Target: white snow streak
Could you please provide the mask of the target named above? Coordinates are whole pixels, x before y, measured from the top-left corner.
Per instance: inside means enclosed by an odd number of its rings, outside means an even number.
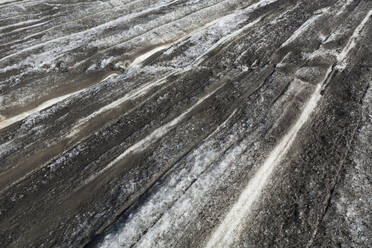
[[[236,38],[237,37],[246,30],[252,27],[260,21],[261,21],[262,17],[261,17],[230,34],[226,36],[221,39],[211,47],[202,55],[195,60],[194,64],[195,66],[200,65],[211,52],[218,48],[235,40]]]
[[[332,72],[332,67],[330,67],[326,74],[323,82],[319,83],[306,105],[299,118],[294,125],[269,155],[262,166],[260,167],[241,194],[238,200],[218,227],[212,234],[206,245],[206,248],[232,247],[236,238],[238,238],[242,230],[242,226],[241,220],[248,217],[252,209],[255,202],[260,198],[262,191],[269,180],[276,166],[279,165],[284,156],[288,151],[296,137],[299,131],[308,120],[318,103],[321,97],[320,93],[329,76]],[[337,57],[338,67],[347,57],[349,53],[356,45],[362,31],[372,14],[372,10],[370,10],[366,16],[356,29],[341,53],[339,53]],[[311,23],[318,17],[313,17],[306,22],[300,29],[296,31],[292,37],[283,44],[283,46],[287,45],[300,35],[306,31]]]
[[[304,23],[294,32],[292,36],[281,45],[281,47],[284,47],[290,44],[300,36],[306,32],[320,17],[322,17],[323,14],[327,12],[328,9],[324,9],[320,14],[313,16]]]
[[[372,10],[370,10],[362,21],[355,30],[352,35],[347,44],[342,51],[337,57],[338,62],[342,64],[337,67],[339,69],[343,69],[347,66],[345,65],[347,64],[343,63],[344,61],[347,57],[350,51],[357,45],[357,41],[360,39],[361,35],[361,33],[366,24],[369,20],[369,19],[372,15]]]
[[[71,96],[74,96],[86,89],[82,89],[59,97],[54,98],[44,102],[35,108],[31,109],[13,117],[3,120],[1,120],[5,118],[0,115],[0,129],[4,128],[11,125],[12,124],[22,120],[26,118],[31,115],[43,110],[57,103],[61,102]],[[116,73],[112,73],[106,77],[102,80],[99,82],[102,82],[114,76],[115,76],[119,75]]]
[[[191,107],[184,112],[179,116],[166,124],[160,127],[155,130],[149,135],[127,149],[120,155],[112,161],[105,167],[102,170],[85,180],[84,185],[88,184],[96,178],[125,158],[129,154],[138,152],[142,151],[152,144],[158,140],[166,134],[187,117],[187,115],[197,107],[208,98],[218,91],[221,88],[226,84],[223,84],[218,87],[204,96],[200,99]]]
[[[217,229],[213,233],[206,246],[207,248],[232,247],[232,244],[242,231],[241,220],[247,218],[247,217],[252,209],[253,204],[259,199],[262,191],[269,180],[276,166],[280,163],[284,156],[291,146],[299,131],[308,120],[311,114],[317,106],[318,102],[321,97],[320,92],[323,84],[319,84],[311,96],[306,105],[299,118],[294,125],[269,155],[262,166],[260,167],[241,194],[239,198]]]
[[[136,66],[140,66],[145,61],[154,54],[158,52],[166,49],[170,47],[173,43],[171,43],[169,44],[160,46],[153,49],[136,58],[130,65],[129,68]]]
[[[0,4],[3,4],[13,2],[18,1],[20,0],[0,0]]]
[[[116,108],[123,104],[123,103],[137,99],[145,95],[154,88],[162,85],[167,82],[167,77],[176,73],[174,72],[167,74],[166,76],[161,79],[154,82],[148,83],[143,85],[131,92],[107,105],[106,105],[99,109],[94,112],[88,116],[79,120],[76,125],[72,128],[72,131],[65,137],[69,138],[73,137],[76,133],[80,132],[81,127],[83,126],[91,120],[99,115]]]
[[[114,77],[120,75],[116,73],[112,73],[110,74],[100,81],[99,83],[103,82],[111,78],[112,77]]]
[[[73,93],[65,95],[55,98],[51,99],[28,111],[26,111],[20,114],[10,118],[4,120],[0,122],[0,129],[2,129],[12,124],[22,120],[33,114],[34,114],[51,106],[66,99],[71,96],[77,94],[81,92],[82,91],[78,91]]]
[[[175,172],[169,181],[164,181],[164,186],[155,195],[139,208],[137,212],[131,214],[127,222],[116,232],[111,235],[106,236],[104,240],[98,247],[103,248],[128,248],[133,247],[137,242],[141,242],[143,233],[148,229],[146,241],[150,243],[147,247],[157,247],[153,242],[156,237],[157,231],[162,230],[166,231],[162,225],[156,225],[161,223],[163,217],[167,217],[172,210],[168,208],[173,204],[178,204],[177,201],[182,202],[186,189],[188,190],[195,179],[201,180],[200,178],[204,173],[218,157],[222,153],[212,144],[219,142],[214,139],[228,124],[236,113],[236,108],[231,115],[220,125],[216,129],[211,135],[204,140],[201,146],[186,157],[188,166]],[[201,199],[206,199],[201,196],[206,193],[199,188],[198,194],[192,194],[192,196],[197,196],[198,200],[194,198],[190,200],[194,204]],[[180,220],[180,217],[175,215],[179,214],[183,215],[185,211],[183,211],[178,207],[174,208],[178,210],[170,218],[175,218]],[[237,139],[234,135],[231,135],[228,143],[230,144]],[[219,181],[211,180],[206,181],[211,184],[211,188],[213,188],[212,184]],[[224,174],[226,168],[222,168],[219,173]],[[205,181],[200,183],[206,185]]]

